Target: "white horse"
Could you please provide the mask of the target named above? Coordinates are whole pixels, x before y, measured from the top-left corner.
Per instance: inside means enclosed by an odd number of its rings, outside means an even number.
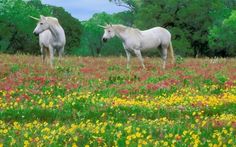
[[[142,57],[141,52],[142,51],[150,49],[157,48],[161,45],[162,51],[163,67],[165,70],[166,64],[167,55],[169,51],[169,55],[173,64],[175,60],[174,57],[174,53],[171,41],[171,35],[169,31],[164,28],[160,27],[156,27],[148,30],[142,31],[139,30],[134,28],[128,27],[121,25],[110,25],[112,24],[104,26],[98,25],[103,28],[104,28],[104,34],[102,38],[102,39],[105,43],[107,40],[116,36],[122,40],[123,44],[127,57],[127,68],[129,68],[130,58],[130,52],[133,51],[139,59],[141,63],[143,68],[145,68]]]
[[[66,39],[64,30],[63,29],[59,23],[58,19],[53,17],[46,17],[41,15],[40,18],[40,19],[34,17],[30,17],[39,21],[36,27],[33,32],[35,35],[39,35],[39,44],[41,49],[42,59],[44,63],[47,54],[49,54],[50,58],[50,63],[51,67],[53,67],[54,51],[54,50],[58,50],[59,58],[60,59],[61,59],[64,52],[64,47],[66,43]]]

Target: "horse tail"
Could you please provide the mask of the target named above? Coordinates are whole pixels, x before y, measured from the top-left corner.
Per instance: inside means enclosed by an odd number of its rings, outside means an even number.
[[[175,63],[175,59],[174,54],[172,43],[170,42],[168,49],[168,53],[171,60],[171,63],[174,64]]]

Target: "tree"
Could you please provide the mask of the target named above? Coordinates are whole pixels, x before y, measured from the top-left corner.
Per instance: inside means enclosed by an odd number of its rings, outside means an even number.
[[[151,0],[145,1],[143,0],[142,6],[140,7],[135,15],[135,25],[139,28],[145,29],[157,26],[161,26],[167,28],[172,33],[172,37],[175,50],[176,53],[185,56],[192,56],[209,55],[209,46],[208,39],[209,29],[215,21],[216,12],[219,12],[219,10],[224,10],[224,12],[227,8],[224,2],[220,0],[211,1],[201,0],[161,0],[155,1],[157,0]],[[222,15],[222,11],[217,15],[218,19],[220,18],[219,14]]]
[[[81,44],[80,48],[76,51],[78,51],[77,54],[84,55],[91,55],[95,56],[100,55],[100,54],[104,56],[109,55],[117,55],[121,54],[122,50],[121,51],[122,47],[123,49],[121,41],[117,38],[112,39],[112,40],[107,43],[106,44],[102,43],[101,39],[104,31],[103,32],[103,28],[102,28],[97,25],[105,25],[108,23],[116,24],[121,23],[123,23],[123,20],[120,18],[127,18],[123,16],[125,15],[119,13],[119,14],[110,15],[104,12],[103,13],[95,14],[91,19],[87,21],[82,23],[83,25],[83,30]]]
[[[38,44],[36,39],[33,35],[32,32],[36,24],[36,22],[28,17],[30,15],[37,16],[35,15],[44,14],[50,14],[50,10],[46,7],[39,10],[37,9],[30,3],[31,1],[26,2],[21,0],[14,0],[16,1],[8,0],[2,0],[0,4],[2,8],[0,11],[0,21],[7,30],[0,30],[0,38],[2,38],[0,42],[1,50],[2,51],[9,53],[23,52],[34,53],[39,53]],[[23,44],[22,40],[24,40]],[[33,1],[36,2],[36,0]],[[6,35],[7,37],[4,36]]]
[[[236,46],[235,42],[236,38],[236,25],[235,27],[236,21],[236,11],[232,11],[231,15],[229,17],[222,21],[221,25],[216,25],[211,28],[209,35],[209,42],[211,50],[211,54],[219,56],[236,56]]]
[[[24,53],[39,54],[38,38],[33,35],[33,31],[37,23],[38,22],[28,17],[29,15],[39,17],[39,15],[52,16],[57,17],[64,28],[67,36],[67,42],[66,46],[65,51],[69,53],[71,52],[72,48],[75,48],[79,46],[81,31],[81,25],[79,21],[73,17],[62,8],[55,7],[53,6],[43,5],[40,0],[29,0],[25,1],[21,0],[2,0],[0,3],[0,25],[1,23],[0,30],[0,51],[2,52],[11,53],[22,52]]]
[[[135,12],[137,8],[137,6],[140,0],[108,0],[111,2],[115,3],[116,5],[124,7],[128,9],[133,12]]]
[[[210,1],[202,0],[151,0],[110,0],[118,5],[121,4],[125,4],[129,6],[132,6],[130,10],[133,12],[134,19],[133,26],[142,29],[146,29],[157,26],[161,26],[167,28],[172,33],[172,37],[175,50],[176,54],[187,56],[214,56],[214,51],[212,51],[213,48],[209,46],[209,32],[213,33],[217,28],[221,27],[222,21],[226,18],[228,18],[232,10],[236,8],[236,0],[208,0]]]

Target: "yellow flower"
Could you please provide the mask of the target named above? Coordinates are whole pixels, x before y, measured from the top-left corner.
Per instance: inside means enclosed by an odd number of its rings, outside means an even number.
[[[142,140],[142,143],[143,145],[147,145],[147,142],[144,140]]]
[[[232,144],[233,140],[231,138],[228,142],[228,144]]]
[[[103,117],[105,116],[105,113],[104,113],[100,116]]]
[[[27,147],[29,145],[29,141],[25,140],[24,143],[24,147]]]
[[[74,137],[73,138],[74,141],[78,141],[78,137],[76,136]]]
[[[37,143],[39,141],[39,137],[36,137],[35,140]]]
[[[147,140],[151,139],[152,137],[153,136],[149,135],[147,136]]]
[[[5,134],[9,131],[6,129],[4,129],[3,132]]]
[[[120,130],[117,134],[117,138],[120,138],[122,134]]]
[[[168,138],[172,138],[173,136],[173,134],[171,132],[168,136],[170,137]]]
[[[129,142],[131,141],[127,140],[125,141],[126,145],[129,145],[131,143]]]
[[[28,134],[27,131],[24,135],[25,138],[28,138]]]
[[[168,142],[165,141],[163,145],[166,146],[168,146]]]
[[[183,131],[183,135],[186,135],[187,133],[187,131]]]
[[[192,130],[195,126],[194,124],[191,124],[191,125]]]
[[[129,135],[131,133],[132,127],[130,126],[128,127],[125,128],[125,129]]]
[[[121,123],[120,123],[118,123],[114,126],[118,128],[123,126],[122,125]]]
[[[47,107],[46,106],[44,102],[41,106],[43,108]]]
[[[206,125],[207,121],[203,120],[205,121],[202,121],[202,125],[200,126],[204,127]]]
[[[50,108],[54,107],[53,106],[53,102],[50,102],[49,105]]]
[[[16,143],[16,141],[13,137],[10,144],[12,145]],[[0,146],[1,147],[1,144]]]
[[[141,133],[138,132],[135,134],[137,138],[140,138],[141,137]]]
[[[226,134],[229,132],[225,129],[223,129],[223,133]]]
[[[77,147],[76,143],[74,143],[73,142],[72,147]]]

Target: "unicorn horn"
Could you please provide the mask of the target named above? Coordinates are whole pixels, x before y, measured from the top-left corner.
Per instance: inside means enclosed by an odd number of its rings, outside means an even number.
[[[38,21],[41,19],[31,16],[28,16],[31,18]]]
[[[102,28],[106,28],[107,27],[100,25],[96,25]]]

